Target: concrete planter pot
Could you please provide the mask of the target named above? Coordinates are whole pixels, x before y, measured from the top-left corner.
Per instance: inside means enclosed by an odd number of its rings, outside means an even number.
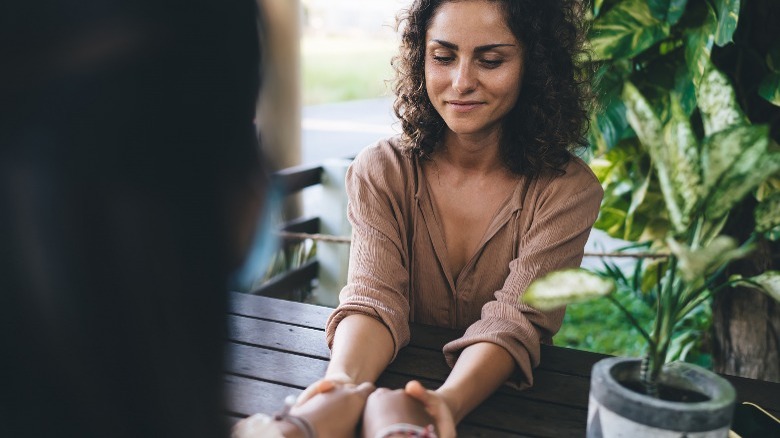
[[[640,360],[629,358],[606,358],[595,364],[592,371],[588,414],[587,437],[678,438],[704,438],[727,437],[732,418],[736,396],[733,386],[717,374],[695,365],[679,362],[665,365],[660,378],[660,386],[681,394],[688,394],[693,398],[707,399],[702,401],[668,401],[647,396],[624,385],[639,385]]]

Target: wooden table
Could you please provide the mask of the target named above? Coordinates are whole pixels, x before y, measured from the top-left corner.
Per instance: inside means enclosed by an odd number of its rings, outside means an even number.
[[[259,412],[272,413],[278,410],[287,395],[298,393],[325,373],[329,357],[323,330],[330,308],[238,293],[230,295],[228,360],[225,381],[227,386],[229,415],[235,419]],[[605,355],[551,346],[543,346],[541,365],[535,370],[535,387],[521,392],[504,386],[468,416],[458,428],[460,436],[509,437],[515,436],[538,437],[583,437],[586,423],[590,368]],[[376,384],[392,388],[402,387],[408,380],[417,379],[430,387],[438,387],[450,372],[440,351],[443,345],[460,334],[456,331],[434,327],[412,325],[410,345],[403,349]],[[736,386],[739,401],[752,401],[767,408],[776,415],[780,414],[780,384],[726,376]]]

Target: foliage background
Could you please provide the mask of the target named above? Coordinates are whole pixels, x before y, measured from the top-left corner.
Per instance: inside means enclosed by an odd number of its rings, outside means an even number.
[[[727,274],[744,270],[752,275],[778,266],[777,252],[780,227],[780,180],[777,170],[780,106],[780,2],[765,0],[594,0],[592,11],[591,41],[599,105],[592,118],[591,141],[594,148],[591,165],[605,187],[605,197],[596,227],[607,231],[610,235],[635,242],[649,242],[653,250],[666,250],[666,238],[680,235],[693,226],[685,220],[694,209],[703,207],[715,233],[722,232],[742,242],[752,238],[760,251]],[[764,334],[775,332],[780,318],[776,306],[755,292],[733,291],[716,296],[714,332],[708,328],[713,318],[709,304],[698,309],[683,325],[682,336],[677,338],[672,353],[718,353],[735,363],[768,362],[777,355],[778,345]],[[735,346],[754,344],[755,357],[740,357]],[[643,274],[642,290],[654,282],[652,269]],[[727,220],[717,221],[722,209],[731,212]],[[750,377],[767,377],[760,371]],[[719,369],[739,375],[739,370]],[[717,182],[707,178],[719,174]],[[727,189],[718,193],[717,185]]]

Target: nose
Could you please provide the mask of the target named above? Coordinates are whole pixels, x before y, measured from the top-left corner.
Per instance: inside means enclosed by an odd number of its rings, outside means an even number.
[[[453,72],[452,88],[460,94],[465,94],[473,91],[476,87],[477,81],[472,66],[465,60],[461,60],[457,67]]]

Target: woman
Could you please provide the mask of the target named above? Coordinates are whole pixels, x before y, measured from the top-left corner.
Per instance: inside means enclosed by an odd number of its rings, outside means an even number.
[[[402,51],[395,61],[395,110],[404,132],[400,137],[383,140],[361,152],[347,173],[348,214],[353,227],[349,280],[340,295],[340,305],[329,318],[326,329],[332,356],[324,381],[336,381],[331,375],[346,374],[350,383],[374,381],[409,340],[409,321],[465,330],[464,336],[444,346],[444,355],[453,372],[439,389],[429,392],[416,383],[409,384],[406,392],[423,400],[437,415],[441,434],[459,421],[506,381],[521,388],[532,384],[532,368],[539,363],[540,343],[549,343],[561,325],[564,309],[544,313],[519,302],[529,282],[550,271],[580,265],[585,243],[598,212],[603,190],[586,164],[568,151],[586,145],[587,87],[574,60],[581,54],[580,2],[572,0],[476,0],[446,1],[416,0],[403,17]],[[316,391],[312,386],[301,399],[300,404]]]

